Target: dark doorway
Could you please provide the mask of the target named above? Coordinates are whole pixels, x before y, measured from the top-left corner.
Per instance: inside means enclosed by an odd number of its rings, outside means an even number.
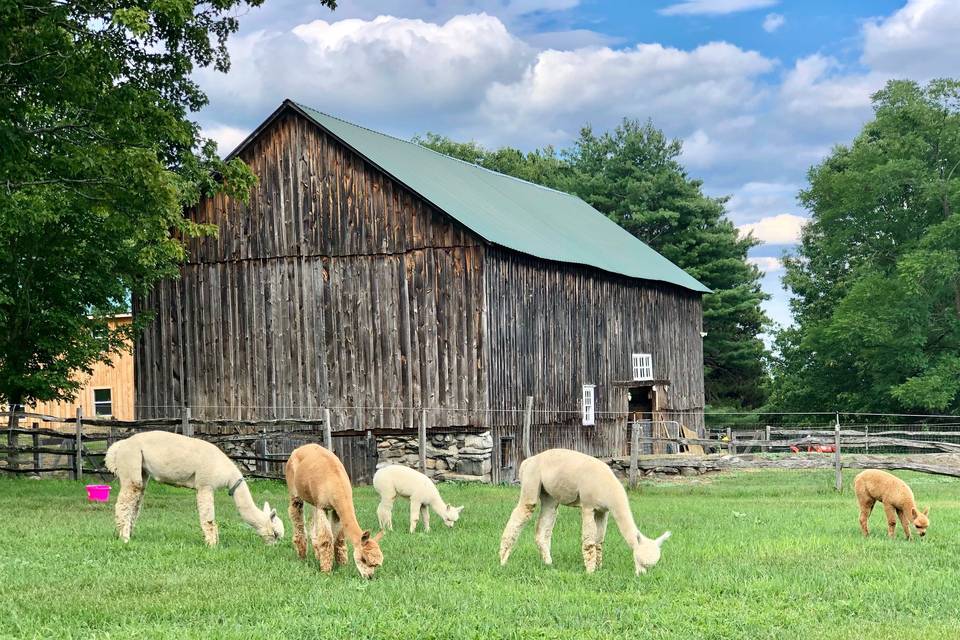
[[[652,437],[652,426],[653,412],[655,404],[654,391],[652,385],[633,386],[628,389],[628,412],[627,455],[632,454],[632,423],[641,423],[641,437]],[[653,452],[653,445],[649,443],[640,443],[638,453],[643,454],[649,454]]]

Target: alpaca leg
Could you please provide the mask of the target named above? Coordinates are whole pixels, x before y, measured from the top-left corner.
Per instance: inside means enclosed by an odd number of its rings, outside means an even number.
[[[136,497],[135,507],[131,516],[130,529],[130,534],[132,535],[135,525],[140,515],[142,509],[148,477],[144,477],[142,487]]]
[[[318,508],[314,510],[312,526],[312,544],[315,556],[319,562],[321,571],[327,573],[332,571],[334,558],[333,541],[333,537],[330,523],[323,509]]]
[[[348,558],[343,525],[337,513],[333,511],[330,516],[331,524],[331,529],[334,542],[334,554],[336,564],[342,565],[347,563]]]
[[[909,519],[905,510],[898,510],[899,519],[907,540],[911,540],[912,538]]]
[[[869,498],[860,504],[860,514],[859,521],[862,532],[865,537],[869,535],[868,521],[874,507],[875,500]]]
[[[305,559],[307,548],[304,518],[304,504],[303,500],[297,497],[291,496],[288,511],[293,528],[293,545],[297,552],[299,559]]]
[[[410,533],[414,533],[415,531],[420,517],[422,504],[411,495],[410,502]]]
[[[584,562],[587,573],[593,573],[596,569],[596,529],[597,531],[594,509],[585,507],[581,509],[582,515],[582,550]]]
[[[383,495],[377,509],[378,521],[381,529],[392,530],[392,513],[394,498]]]
[[[888,537],[893,538],[895,537],[895,533],[897,521],[897,516],[896,509],[892,506],[884,503],[884,509],[888,526]]]
[[[139,500],[143,492],[143,487],[133,484],[121,485],[115,509],[115,519],[118,536],[122,542],[127,543],[131,537],[133,515],[136,510],[137,501]]]
[[[426,505],[421,505],[420,510],[420,516],[423,523],[424,529],[426,532],[430,532],[430,520],[429,507]]]
[[[540,513],[537,520],[535,534],[535,541],[540,551],[543,562],[548,565],[552,565],[551,546],[552,535],[558,512],[558,502],[548,495],[544,495],[541,501]]]
[[[202,486],[197,489],[197,501],[200,523],[206,544],[212,547],[218,543],[218,530],[215,518],[214,493],[212,488],[208,486]]]
[[[502,566],[506,564],[512,549],[516,542],[523,527],[531,517],[536,507],[536,502],[531,502],[525,501],[521,496],[521,501],[514,509],[502,535],[499,555]]]
[[[596,564],[596,568],[600,569],[602,565],[603,555],[603,547],[608,521],[608,511],[595,511],[596,537],[596,544],[595,548]]]

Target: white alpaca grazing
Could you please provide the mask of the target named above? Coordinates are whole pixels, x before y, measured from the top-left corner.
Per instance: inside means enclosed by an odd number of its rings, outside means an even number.
[[[381,499],[377,512],[381,529],[392,529],[392,511],[394,500],[398,496],[410,499],[410,533],[415,531],[418,521],[422,519],[425,532],[430,532],[429,511],[428,507],[432,508],[448,527],[452,527],[458,519],[463,507],[453,507],[443,501],[435,485],[427,476],[415,470],[399,465],[389,465],[378,470],[374,475],[373,484]]]
[[[556,520],[558,505],[579,506],[582,514],[582,551],[586,572],[591,573],[602,565],[603,545],[609,512],[613,514],[622,535],[633,551],[636,575],[644,573],[659,561],[661,544],[671,535],[669,531],[655,539],[649,539],[640,532],[635,524],[625,490],[610,468],[603,462],[575,451],[562,449],[552,449],[526,459],[520,466],[521,495],[502,535],[500,550],[501,565],[505,564],[524,524],[529,520],[538,502],[542,505],[536,527],[535,540],[545,564],[552,564],[550,548],[553,528]]]
[[[209,442],[163,431],[141,432],[114,444],[106,451],[105,466],[118,477],[121,486],[115,509],[117,532],[123,542],[128,542],[141,509],[146,483],[151,477],[164,484],[196,489],[200,523],[206,543],[212,547],[218,543],[218,532],[214,510],[214,490],[227,487],[243,520],[253,528],[267,544],[272,544],[284,536],[284,525],[266,501],[262,510],[257,507],[239,469],[219,448]]]

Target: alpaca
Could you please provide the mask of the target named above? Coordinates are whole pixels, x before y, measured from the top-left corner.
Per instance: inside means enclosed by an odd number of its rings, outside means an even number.
[[[855,492],[860,506],[860,526],[864,536],[869,536],[868,519],[877,500],[883,504],[888,526],[888,536],[892,538],[896,536],[896,525],[899,518],[907,540],[911,539],[909,520],[913,523],[920,537],[924,537],[929,524],[929,507],[922,512],[918,511],[912,491],[904,481],[893,475],[882,470],[868,469],[857,475],[854,481]]]
[[[383,531],[373,537],[359,526],[355,513],[350,480],[339,458],[328,450],[316,444],[306,444],[293,451],[285,467],[285,475],[290,498],[289,513],[294,527],[293,544],[301,560],[306,557],[306,543],[303,508],[305,502],[314,506],[314,516],[311,529],[312,545],[322,572],[331,572],[335,558],[338,564],[346,564],[347,558],[345,538],[352,544],[355,564],[362,577],[370,579],[384,560],[379,544]]]
[[[380,528],[392,530],[392,511],[394,500],[398,496],[410,499],[410,533],[416,530],[418,520],[422,520],[425,532],[430,532],[429,505],[448,527],[452,527],[458,519],[463,507],[453,507],[443,501],[434,483],[425,475],[415,470],[399,465],[388,465],[378,470],[373,477],[373,485],[381,499],[377,512]]]
[[[661,554],[660,547],[671,535],[669,530],[654,540],[647,538],[640,532],[635,524],[625,490],[610,468],[604,463],[594,458],[575,451],[563,449],[552,449],[524,460],[519,469],[521,491],[519,503],[514,509],[502,535],[500,550],[501,565],[505,565],[522,528],[532,515],[537,503],[542,504],[536,526],[535,540],[545,564],[551,565],[551,537],[557,514],[558,505],[579,506],[582,514],[582,551],[586,572],[591,573],[601,566],[608,513],[612,513],[622,535],[633,552],[636,576],[644,573],[658,562]]]
[[[141,509],[147,480],[151,477],[164,484],[196,489],[200,523],[206,543],[210,546],[218,544],[218,531],[214,509],[214,490],[226,487],[234,501],[242,519],[254,529],[266,543],[272,544],[284,536],[284,525],[266,501],[262,510],[258,509],[239,469],[221,450],[211,443],[202,440],[164,431],[148,431],[139,433],[113,444],[106,452],[105,465],[119,480],[121,486],[115,509],[117,532],[123,543],[128,542]]]

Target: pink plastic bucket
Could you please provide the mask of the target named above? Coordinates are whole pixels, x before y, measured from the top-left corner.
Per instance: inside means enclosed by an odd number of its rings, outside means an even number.
[[[86,485],[87,496],[89,501],[101,502],[105,502],[109,501],[111,486],[109,485]]]

